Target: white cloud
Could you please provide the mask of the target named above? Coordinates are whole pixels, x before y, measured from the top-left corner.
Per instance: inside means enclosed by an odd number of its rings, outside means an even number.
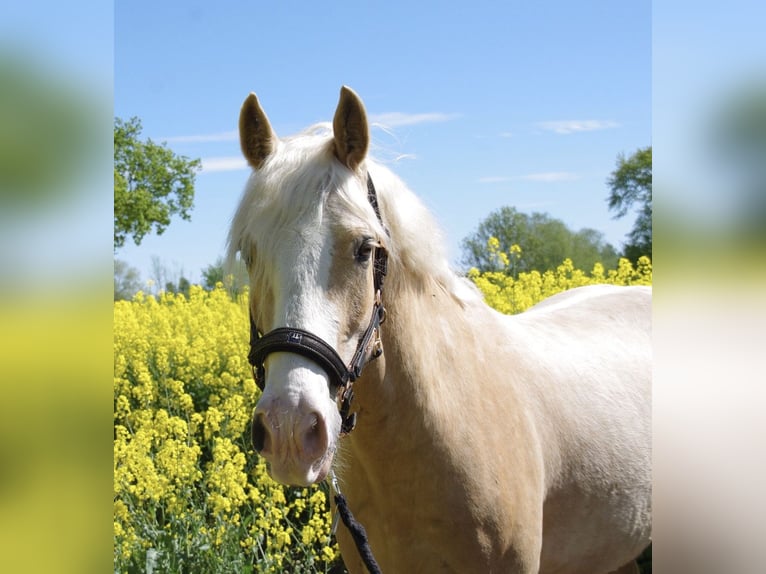
[[[248,168],[246,160],[240,156],[223,156],[219,157],[208,157],[201,160],[203,172],[211,172],[234,171],[243,170]]]
[[[414,114],[399,112],[388,112],[390,113],[371,114],[369,118],[372,124],[380,124],[381,126],[390,128],[428,123],[433,123],[449,121],[458,117],[458,114],[448,114],[436,112]]]
[[[549,121],[537,123],[537,126],[547,131],[551,131],[558,134],[566,135],[581,132],[595,131],[615,128],[620,127],[619,123],[609,120],[567,120],[563,121]]]
[[[201,143],[214,142],[237,141],[239,137],[237,129],[232,131],[222,132],[211,134],[202,134],[179,136],[173,136],[165,138],[161,141],[165,141],[169,143]]]

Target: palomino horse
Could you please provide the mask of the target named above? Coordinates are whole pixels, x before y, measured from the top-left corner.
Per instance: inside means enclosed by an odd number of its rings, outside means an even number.
[[[320,125],[292,138],[278,140],[254,93],[244,101],[239,122],[242,151],[253,170],[231,226],[229,256],[240,255],[250,269],[253,342],[251,357],[264,390],[252,416],[253,445],[269,463],[272,476],[283,483],[306,485],[324,480],[334,465],[350,508],[368,532],[371,549],[383,572],[570,573],[596,574],[635,569],[634,558],[649,544],[651,527],[650,420],[650,288],[598,286],[576,289],[550,298],[523,314],[505,317],[486,306],[477,290],[450,270],[435,224],[420,202],[389,169],[367,157],[369,130],[363,103],[353,91],[343,87],[332,126]],[[363,567],[347,531],[341,527],[337,537],[349,571],[360,572]],[[355,396],[349,406],[351,381]]]

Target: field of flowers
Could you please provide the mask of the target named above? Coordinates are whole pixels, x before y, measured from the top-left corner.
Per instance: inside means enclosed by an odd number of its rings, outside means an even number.
[[[193,285],[188,297],[165,293],[156,298],[139,293],[133,300],[114,303],[114,572],[343,572],[336,543],[330,536],[330,516],[327,487],[289,488],[273,482],[249,444],[248,420],[259,395],[246,360],[249,332],[246,292],[234,301],[221,285],[211,292]],[[506,272],[468,273],[491,305],[506,313],[517,313],[556,292],[589,283],[651,284],[652,274],[650,260],[641,260],[635,269],[623,259],[617,270],[606,272],[598,264],[589,275],[575,268],[567,260],[555,271],[512,274],[513,259],[521,253],[516,246],[506,255],[489,243]]]
[[[132,300],[114,303],[114,572],[328,572],[339,559],[337,547],[330,539],[330,515],[326,489],[319,488],[287,489],[268,478],[264,462],[254,454],[245,431],[258,395],[246,358],[249,332],[245,294],[234,302],[222,286],[210,292],[193,285],[187,300],[183,295],[163,294],[157,299],[139,294]]]

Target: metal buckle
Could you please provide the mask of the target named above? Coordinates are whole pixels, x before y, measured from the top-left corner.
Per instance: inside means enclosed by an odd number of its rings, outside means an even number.
[[[339,512],[336,505],[331,525],[330,536],[335,536],[337,529],[340,517]],[[336,495],[341,493],[338,480],[333,470],[330,470],[330,480],[332,489]]]

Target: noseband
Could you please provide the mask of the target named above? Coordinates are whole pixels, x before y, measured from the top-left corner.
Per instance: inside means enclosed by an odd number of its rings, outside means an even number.
[[[250,311],[250,350],[248,357],[256,384],[263,391],[265,387],[265,373],[264,362],[271,353],[288,352],[297,354],[316,362],[328,375],[331,390],[340,401],[341,432],[346,434],[352,431],[356,423],[356,413],[349,413],[351,402],[353,398],[353,383],[360,375],[365,365],[382,354],[383,350],[380,335],[380,325],[385,321],[385,309],[382,302],[382,292],[384,279],[387,272],[387,253],[384,247],[376,247],[374,252],[373,267],[373,279],[375,299],[369,324],[360,338],[350,363],[346,365],[335,349],[321,338],[303,329],[287,327],[279,327],[261,336]],[[367,181],[368,199],[381,225],[385,228],[382,221],[375,188],[368,172]]]

